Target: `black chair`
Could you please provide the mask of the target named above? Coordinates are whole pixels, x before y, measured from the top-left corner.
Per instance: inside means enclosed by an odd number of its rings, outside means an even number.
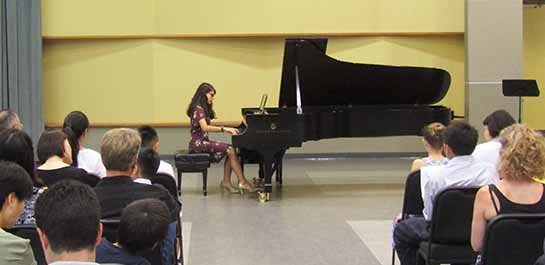
[[[45,265],[47,264],[45,256],[38,233],[36,229],[36,225],[16,225],[15,227],[5,230],[8,232],[21,238],[30,240],[30,244],[33,251],[34,257],[38,265]]]
[[[420,244],[418,252],[417,264],[474,264],[477,254],[473,250],[470,244],[473,209],[475,196],[479,188],[450,188],[439,193],[435,198],[433,208],[433,214],[431,222],[430,236],[429,240]]]
[[[155,176],[151,177],[150,181],[155,185],[157,184],[160,185],[168,191],[174,199],[178,198],[178,189],[175,181],[171,175],[163,173],[157,173]]]
[[[198,172],[202,173],[203,185],[203,192],[204,196],[207,196],[207,171],[210,166],[210,154],[206,153],[191,153],[187,150],[181,150],[175,153],[175,165],[177,169],[178,191],[179,196],[181,196],[182,184],[182,172]]]
[[[407,219],[410,216],[421,216],[424,208],[423,202],[421,194],[420,179],[420,170],[412,172],[406,177],[403,201],[400,221]],[[392,265],[396,264],[395,263],[395,250],[393,247],[392,252]]]
[[[545,213],[541,214],[524,214],[502,214],[495,217],[488,223],[485,235],[485,239],[482,251],[481,264],[500,265],[532,265],[539,256],[543,254],[543,244],[545,236]]]

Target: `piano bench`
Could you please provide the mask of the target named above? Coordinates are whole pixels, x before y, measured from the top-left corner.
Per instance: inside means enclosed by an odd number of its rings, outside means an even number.
[[[180,150],[175,153],[175,166],[177,169],[178,191],[179,196],[181,196],[182,184],[182,173],[187,172],[201,172],[203,181],[203,195],[207,197],[207,171],[210,166],[210,154],[206,153],[191,153],[187,150]]]

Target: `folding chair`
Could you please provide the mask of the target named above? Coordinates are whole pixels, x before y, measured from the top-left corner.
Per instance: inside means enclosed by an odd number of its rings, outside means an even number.
[[[539,256],[543,254],[543,243],[545,236],[545,213],[541,214],[522,214],[502,214],[495,217],[488,223],[486,231],[484,244],[482,249],[481,264],[498,265],[532,265]]]
[[[8,232],[19,237],[30,240],[30,244],[33,251],[34,257],[38,265],[45,265],[47,264],[44,253],[38,233],[36,229],[36,225],[18,225],[6,230]]]
[[[420,244],[417,256],[417,264],[474,264],[477,254],[473,250],[470,244],[471,229],[474,201],[478,188],[450,188],[439,193],[435,198],[433,208],[433,214],[431,222],[430,236],[429,240]]]

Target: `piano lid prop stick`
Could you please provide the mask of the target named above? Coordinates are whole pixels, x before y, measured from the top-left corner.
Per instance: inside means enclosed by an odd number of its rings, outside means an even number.
[[[300,83],[299,76],[298,67],[296,64],[295,68],[296,86],[296,97],[297,103],[296,101],[297,107],[297,109],[296,110],[298,115],[301,115],[302,113],[301,102]]]

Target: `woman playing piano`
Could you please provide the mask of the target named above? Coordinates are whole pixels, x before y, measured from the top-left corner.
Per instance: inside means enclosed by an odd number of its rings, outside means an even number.
[[[226,156],[224,167],[224,177],[220,184],[221,191],[225,190],[232,193],[242,193],[245,191],[252,192],[257,191],[246,179],[242,170],[234,148],[229,144],[221,142],[208,140],[208,132],[222,132],[234,135],[239,133],[237,129],[228,127],[211,125],[210,121],[216,117],[213,108],[213,101],[216,91],[212,85],[207,83],[202,83],[197,89],[187,109],[187,114],[190,118],[191,130],[191,140],[189,144],[189,149],[191,152],[204,153],[210,153],[212,162],[219,162]],[[233,187],[231,181],[231,173],[234,172],[238,180],[238,191]]]

